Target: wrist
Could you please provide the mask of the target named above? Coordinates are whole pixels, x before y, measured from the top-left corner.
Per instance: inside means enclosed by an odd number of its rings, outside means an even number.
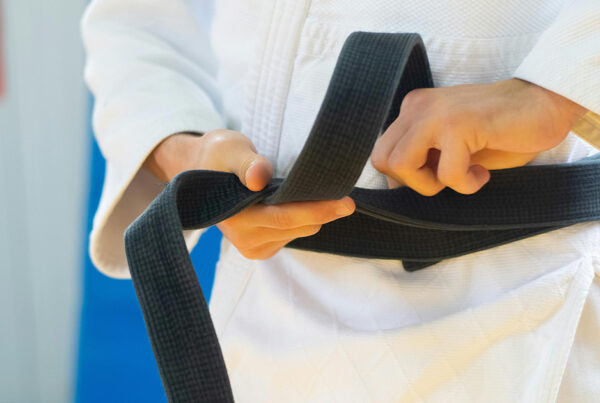
[[[587,109],[573,101],[557,93],[527,81],[516,79],[524,83],[529,86],[529,88],[537,94],[538,99],[547,105],[550,116],[554,117],[556,127],[562,129],[561,131],[567,132],[586,114]]]

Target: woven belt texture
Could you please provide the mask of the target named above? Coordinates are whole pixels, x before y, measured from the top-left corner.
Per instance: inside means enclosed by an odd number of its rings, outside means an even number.
[[[577,223],[600,219],[600,159],[589,158],[574,163],[525,167],[494,171],[488,184],[474,195],[463,195],[447,189],[433,197],[424,197],[405,187],[388,190],[361,189],[354,186],[366,163],[376,139],[397,116],[404,96],[413,89],[433,86],[426,52],[419,34],[355,33],[349,36],[341,52],[324,100],[307,141],[287,179],[273,179],[263,191],[253,192],[244,187],[234,174],[210,171],[186,171],[174,178],[148,208],[126,231],[125,244],[130,271],[168,399],[173,402],[232,402],[233,397],[222,354],[210,315],[184,241],[182,230],[211,226],[256,203],[277,204],[294,201],[338,199],[349,194],[357,205],[355,214],[324,225],[317,235],[294,240],[287,247],[358,257],[402,260],[405,270],[417,270],[445,259],[478,251]]]

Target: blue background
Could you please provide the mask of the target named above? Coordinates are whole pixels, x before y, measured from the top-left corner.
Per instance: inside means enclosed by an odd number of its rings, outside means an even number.
[[[84,284],[78,357],[75,401],[80,403],[133,402],[166,402],[166,400],[141,313],[131,281],[111,279],[98,272],[86,254],[85,261]],[[203,234],[202,238],[191,254],[205,296],[209,299],[214,277],[214,270],[220,249],[221,233],[214,227]],[[93,215],[98,205],[104,176],[105,163],[95,141],[91,149],[90,190],[86,238],[91,229]]]

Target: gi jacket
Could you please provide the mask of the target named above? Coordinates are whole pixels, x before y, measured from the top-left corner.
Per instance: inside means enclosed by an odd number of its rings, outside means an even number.
[[[600,3],[596,0],[538,0],[534,1],[438,0],[224,0],[215,2],[184,0],[94,0],[82,22],[88,58],[85,77],[96,98],[93,127],[107,162],[105,186],[91,236],[91,257],[99,269],[112,277],[129,277],[123,246],[123,232],[165,185],[140,168],[146,157],[162,139],[176,132],[202,132],[225,127],[241,131],[252,139],[259,152],[271,160],[279,177],[286,175],[303,145],[322,100],[343,41],[352,31],[419,32],[425,41],[436,86],[491,82],[517,76],[563,95],[593,111],[600,112]],[[404,273],[399,262],[351,258],[285,249],[267,261],[247,261],[224,239],[210,306],[237,402],[303,401],[502,402],[594,402],[600,394],[600,249],[600,226],[590,222],[441,263],[418,273]],[[559,147],[539,155],[533,164],[577,160],[595,151],[572,134]],[[357,185],[370,188],[385,187],[385,178],[367,164]],[[186,234],[190,248],[197,241],[199,230]]]

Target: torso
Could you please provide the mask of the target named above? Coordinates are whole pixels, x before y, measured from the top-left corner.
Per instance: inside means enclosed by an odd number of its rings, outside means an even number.
[[[210,303],[237,401],[464,401],[475,396],[477,401],[550,401],[557,392],[552,385],[559,384],[588,288],[599,266],[596,248],[600,235],[597,224],[583,224],[438,264],[432,268],[411,274],[403,271],[399,262],[342,257],[285,249],[267,261],[246,261],[225,239]],[[219,78],[229,125],[251,137],[258,150],[275,164],[276,176],[284,177],[292,166],[308,134],[323,97],[343,41],[351,31],[419,32],[424,38],[437,86],[490,82],[509,78],[541,33],[552,22],[565,1],[555,0],[484,2],[477,0],[374,1],[348,0],[229,0],[217,2],[213,28],[213,45],[220,63]],[[572,134],[560,146],[539,156],[533,163],[572,161],[590,154],[592,150]],[[383,188],[385,179],[368,164],[357,186]]]

